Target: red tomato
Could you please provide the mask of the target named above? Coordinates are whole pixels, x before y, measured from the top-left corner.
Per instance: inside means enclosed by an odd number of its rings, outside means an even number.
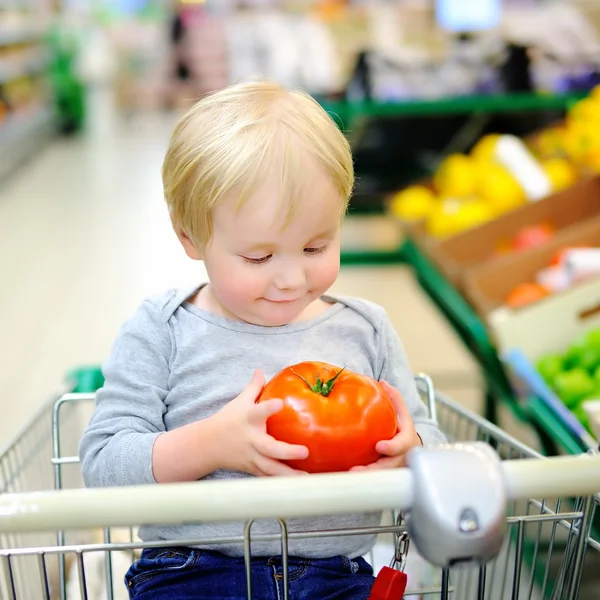
[[[550,295],[549,290],[543,286],[536,283],[531,283],[527,282],[518,285],[511,291],[506,300],[506,304],[511,308],[516,309],[538,301],[541,299]]]
[[[374,449],[378,441],[391,439],[397,433],[397,422],[395,410],[390,398],[378,382],[371,378],[322,362],[303,362],[283,369],[266,384],[257,402],[275,398],[283,400],[284,408],[267,420],[267,432],[276,439],[292,444],[305,445],[310,451],[307,459],[286,461],[293,468],[312,473],[346,471],[355,466],[371,464],[382,456]]]
[[[554,227],[548,223],[541,223],[534,225],[526,226],[520,229],[515,238],[514,243],[514,248],[520,251],[527,250],[541,245],[552,238],[555,232]]]

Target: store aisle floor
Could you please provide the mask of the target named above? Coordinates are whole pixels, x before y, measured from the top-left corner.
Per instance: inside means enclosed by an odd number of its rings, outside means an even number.
[[[0,277],[4,292],[0,298],[0,329],[3,340],[0,357],[0,398],[3,417],[0,421],[0,446],[10,440],[44,401],[59,390],[66,372],[76,366],[101,363],[107,355],[119,326],[145,296],[171,286],[190,285],[205,278],[202,266],[187,259],[171,230],[161,193],[160,166],[173,121],[165,115],[137,117],[124,123],[117,118],[100,110],[84,137],[56,141],[0,187]],[[442,388],[471,406],[477,406],[479,392],[475,366],[403,267],[344,269],[333,292],[361,295],[385,305],[406,346],[415,370],[424,370],[434,375]],[[351,219],[345,231],[345,244],[361,244],[367,235],[380,238],[382,229],[376,223],[360,224]]]

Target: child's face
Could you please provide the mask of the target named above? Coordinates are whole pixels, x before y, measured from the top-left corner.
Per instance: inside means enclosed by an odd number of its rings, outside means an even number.
[[[306,174],[311,183],[310,192],[301,197],[290,223],[284,228],[286,209],[279,198],[277,185],[267,180],[239,211],[235,211],[235,198],[228,199],[219,204],[212,215],[213,235],[202,255],[210,280],[212,293],[228,314],[246,322],[267,326],[279,326],[302,318],[304,313],[310,313],[310,305],[329,289],[338,276],[340,264],[340,238],[339,197],[329,177],[311,168]]]

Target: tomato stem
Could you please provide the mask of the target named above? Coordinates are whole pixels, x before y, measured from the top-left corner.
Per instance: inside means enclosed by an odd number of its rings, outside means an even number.
[[[323,386],[323,391],[322,393],[324,396],[328,396],[333,388],[334,385],[336,381],[340,375],[345,369],[345,367],[344,367],[332,378],[326,382]]]
[[[313,392],[321,395],[327,397],[331,392],[334,386],[336,381],[340,375],[345,369],[344,366],[334,377],[325,382],[317,375],[315,385],[311,384],[308,380],[301,375],[297,373],[292,369],[291,370],[294,374],[305,382]]]

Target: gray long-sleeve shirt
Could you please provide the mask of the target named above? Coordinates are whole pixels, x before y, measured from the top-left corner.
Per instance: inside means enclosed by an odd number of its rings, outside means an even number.
[[[445,440],[443,435],[428,418],[427,410],[419,396],[403,348],[384,310],[375,304],[361,299],[324,297],[331,305],[326,312],[310,320],[277,327],[266,327],[232,321],[209,313],[185,302],[196,290],[173,291],[145,300],[132,317],[123,325],[104,368],[105,384],[97,393],[95,411],[79,445],[85,486],[135,485],[155,483],[152,470],[152,450],[154,442],[161,433],[213,415],[239,394],[250,381],[256,368],[261,368],[267,380],[284,367],[307,360],[323,361],[388,382],[400,391],[412,415],[417,430],[425,445]],[[375,540],[374,536],[361,535],[290,541],[290,555],[310,558],[324,558],[337,555],[362,556],[370,550]],[[200,523],[177,526],[141,526],[138,534],[144,541],[232,537],[243,535],[243,523]],[[381,517],[380,513],[288,520],[289,531],[330,529],[378,525]],[[254,542],[252,546],[253,555],[271,556],[280,554],[280,542]],[[254,523],[251,534],[279,533],[278,523],[264,520]],[[246,473],[218,470],[203,478],[208,479],[251,477]],[[212,548],[231,555],[243,555],[243,547],[235,542]],[[224,498],[223,502],[243,502],[243,498]]]

